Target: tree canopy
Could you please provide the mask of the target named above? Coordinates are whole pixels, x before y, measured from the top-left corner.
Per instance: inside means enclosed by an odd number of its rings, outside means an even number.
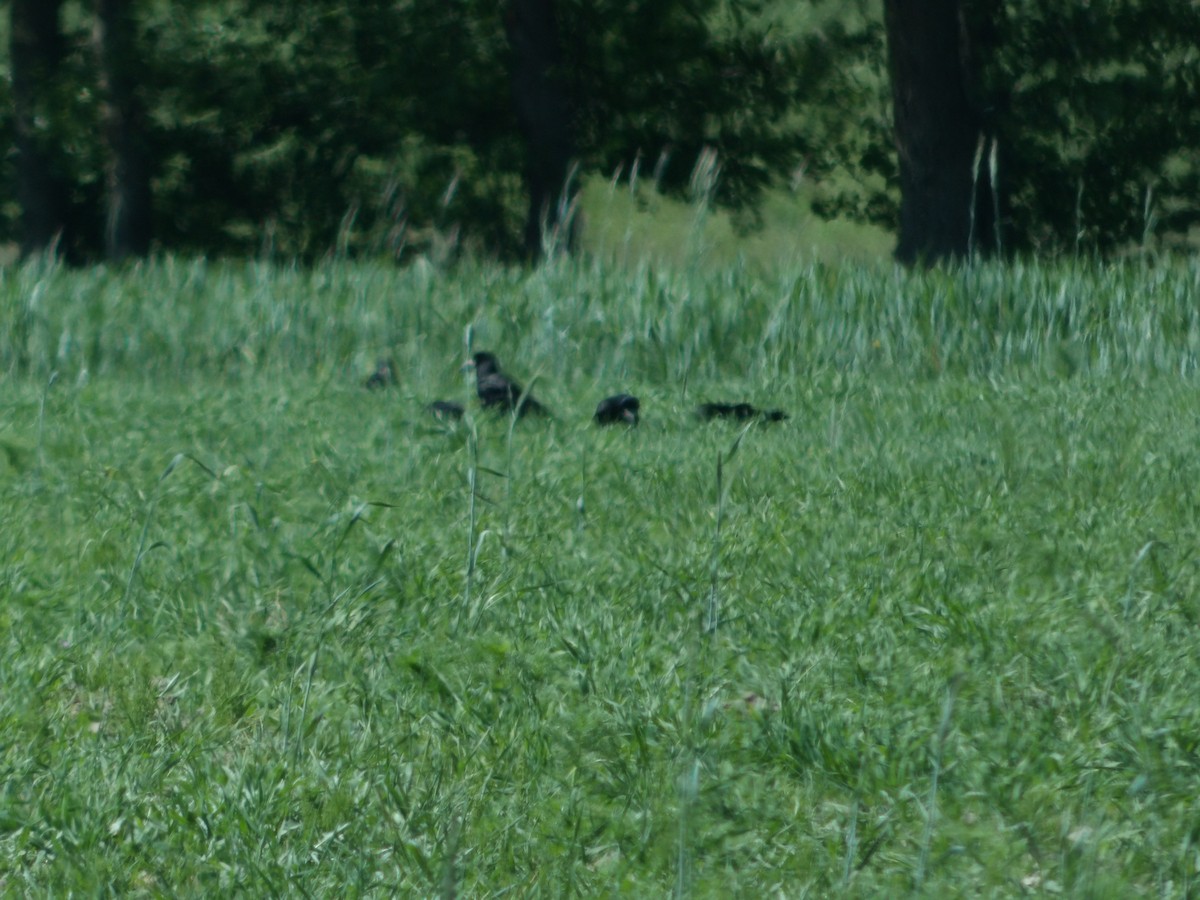
[[[1078,252],[1108,254],[1140,247],[1181,245],[1200,219],[1200,43],[1200,6],[1189,0],[1124,0],[1100,5],[1081,0],[957,0],[944,4],[967,52],[959,61],[984,155],[975,161],[976,177],[996,181],[1000,204],[997,235],[1006,251],[1041,253]],[[887,190],[868,192],[876,221],[895,222],[890,201],[894,159],[873,155],[863,166],[889,180]]]
[[[307,260],[338,253],[404,258],[412,252],[520,255],[530,153],[514,99],[514,46],[505,19],[513,7],[479,0],[196,0],[187,4],[142,0],[126,4],[138,73],[128,99],[139,104],[151,193],[154,247],[219,254],[271,252]],[[881,9],[875,2],[833,6],[762,0],[553,0],[542,5],[553,12],[561,61],[544,69],[564,99],[576,177],[640,170],[666,193],[703,192],[712,200],[752,215],[765,190],[804,170],[816,211],[897,226],[900,190]],[[1080,0],[961,0],[962,26],[975,38],[968,87],[994,155],[1004,249],[1037,251],[1120,250],[1153,235],[1180,240],[1197,224],[1200,181],[1200,10],[1188,0],[1129,0],[1098,6]],[[13,145],[44,150],[70,226],[63,238],[83,258],[104,252],[106,179],[114,153],[95,33],[99,0],[63,0],[53,65],[20,69],[22,44],[11,40],[0,129]],[[22,192],[29,184],[21,152],[4,158],[0,239],[22,242]],[[30,1],[10,0],[10,28]],[[32,76],[38,103],[26,103]],[[698,189],[693,172],[711,176]]]

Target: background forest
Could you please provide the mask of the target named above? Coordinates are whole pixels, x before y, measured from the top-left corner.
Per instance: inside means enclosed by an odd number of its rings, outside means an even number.
[[[1006,252],[1107,251],[1178,244],[1196,224],[1200,142],[1200,11],[1188,0],[1095,3],[1040,0],[964,0],[906,4],[696,0],[515,0],[509,3],[432,0],[196,0],[185,4],[158,0],[12,0],[3,19],[9,30],[0,131],[9,147],[0,181],[0,239],[35,251],[53,242],[76,260],[161,250],[313,259],[331,255],[403,259],[417,252],[447,259],[466,250],[513,259],[560,239],[540,225],[570,222],[559,243],[573,244],[578,187],[615,180],[728,207],[743,233],[761,224],[763,197],[791,192],[820,216],[920,230],[920,219],[902,214],[903,165],[933,151],[932,169],[970,174],[970,249]],[[930,119],[903,112],[894,135],[893,100],[949,88],[956,97],[927,96],[927,108],[949,112]]]

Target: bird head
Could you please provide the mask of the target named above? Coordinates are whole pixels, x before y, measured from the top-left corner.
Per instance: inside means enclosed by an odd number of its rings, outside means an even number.
[[[622,410],[621,415],[623,420],[632,425],[637,425],[639,420],[640,402],[636,397],[626,395],[622,403]]]
[[[462,366],[464,370],[474,369],[477,375],[483,377],[499,371],[499,366],[498,361],[494,354],[487,352],[478,352]]]

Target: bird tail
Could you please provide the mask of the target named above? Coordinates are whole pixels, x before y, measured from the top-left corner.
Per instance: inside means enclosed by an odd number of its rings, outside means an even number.
[[[540,373],[534,375],[528,384],[516,399],[515,406],[518,418],[522,418],[527,415],[534,415],[547,418],[554,418],[550,411],[533,397],[532,392]]]
[[[550,410],[531,396],[526,394],[518,402],[518,416],[533,415],[553,419],[553,415]]]

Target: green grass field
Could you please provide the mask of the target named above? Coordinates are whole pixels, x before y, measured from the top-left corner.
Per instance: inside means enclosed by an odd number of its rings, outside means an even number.
[[[1200,653],[1199,266],[1019,266],[912,275],[882,267],[808,265],[774,273],[561,264],[530,273],[478,266],[447,273],[333,264],[311,270],[167,260],[125,271],[4,268],[0,280],[0,892],[13,896],[111,895],[892,897],[1191,896],[1200,866],[1200,694],[1192,681]],[[430,399],[471,399],[461,365],[468,340],[496,352],[556,413],[555,420],[512,422],[473,410],[466,425],[446,428],[422,412]],[[700,424],[689,412],[698,401],[741,398],[792,413],[782,425]],[[598,432],[588,421],[597,399],[620,389],[642,396],[641,428]],[[380,354],[394,357],[401,384],[372,394],[361,382]]]
[[[789,190],[780,186],[768,192],[759,207],[760,227],[740,230],[730,212],[664,197],[647,184],[589,179],[584,183],[581,198],[585,223],[582,242],[588,253],[617,265],[626,266],[651,261],[660,266],[712,270],[741,264],[760,272],[777,270],[780,261],[795,258],[832,263],[880,263],[887,260],[895,244],[895,236],[879,227],[842,220],[823,221],[811,211],[807,189]]]

